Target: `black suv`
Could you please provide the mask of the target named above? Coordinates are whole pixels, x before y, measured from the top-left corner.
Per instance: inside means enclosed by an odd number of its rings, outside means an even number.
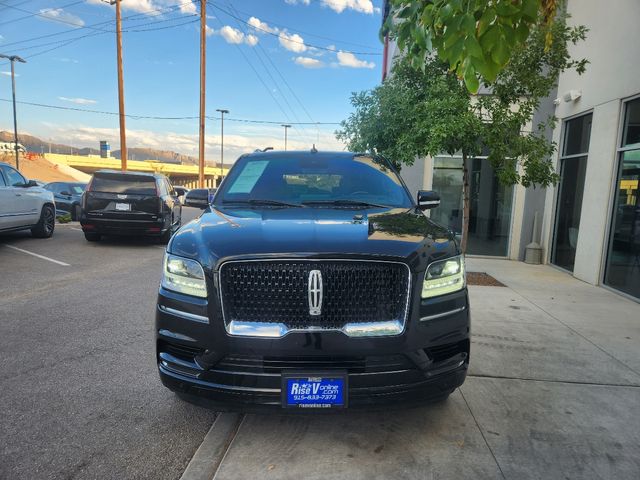
[[[141,235],[158,237],[164,243],[168,242],[170,237],[181,226],[181,204],[170,182],[164,175],[148,173],[99,170],[92,177],[82,197],[82,210],[80,221],[85,237],[88,241],[99,241],[102,235]]]
[[[376,405],[418,404],[447,397],[466,377],[469,359],[470,317],[463,258],[453,234],[424,216],[423,210],[439,205],[438,195],[421,190],[415,204],[391,162],[366,154],[313,152],[263,152],[240,156],[203,214],[180,230],[171,240],[165,255],[156,316],[157,360],[162,383],[188,400],[233,410],[358,408]]]

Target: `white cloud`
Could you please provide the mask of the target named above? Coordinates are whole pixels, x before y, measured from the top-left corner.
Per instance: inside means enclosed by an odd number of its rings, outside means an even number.
[[[56,21],[74,26],[81,27],[85,25],[85,22],[79,17],[70,13],[66,12],[61,8],[56,9],[50,8],[45,9],[41,9],[39,12],[40,18]]]
[[[322,0],[322,4],[330,8],[338,13],[342,13],[344,10],[349,9],[359,12],[369,14],[373,14],[374,10],[373,4],[371,0]]]
[[[169,11],[164,9],[176,6],[180,12],[184,14],[193,14],[197,13],[196,1],[194,0],[186,1],[188,0],[122,0],[122,6],[123,10],[128,10],[151,15],[162,15],[162,10]],[[101,0],[87,0],[87,3],[109,7],[109,4]]]
[[[241,31],[225,24],[220,30],[216,30],[206,25],[206,33],[208,36],[215,35],[221,35],[227,43],[238,45],[244,43],[252,47],[258,44],[259,39],[256,35],[250,34],[245,34]]]
[[[295,33],[293,34],[289,34],[284,31],[279,33],[279,41],[282,46],[286,49],[293,52],[300,53],[307,51],[307,47],[304,43],[304,39],[299,35]]]
[[[242,154],[252,152],[258,148],[273,147],[277,149],[284,149],[282,127],[265,125],[255,126],[234,124],[225,122],[225,133],[224,142],[225,164],[230,165]],[[97,148],[100,140],[107,140],[115,151],[119,148],[119,130],[115,128],[101,128],[75,124],[64,124],[42,123],[44,129],[31,133],[42,138],[51,138],[53,142],[73,145],[77,147],[90,147]],[[198,157],[198,135],[181,133],[170,131],[156,131],[133,129],[127,127],[127,141],[129,148],[150,148],[160,150],[171,150],[181,154]],[[333,126],[322,126],[318,129],[309,125],[306,133],[298,128],[291,128],[288,133],[288,148],[294,150],[308,150],[314,142],[319,150],[331,151],[344,149],[344,145],[335,139]],[[218,135],[207,135],[205,144],[206,160],[209,165],[219,161],[220,147]]]
[[[3,41],[4,40],[4,36],[2,35],[0,35],[0,41]]]
[[[303,67],[312,69],[313,68],[320,68],[324,67],[324,63],[314,58],[306,57],[302,56],[294,57],[294,62],[299,65],[303,66]]]
[[[80,105],[87,105],[96,104],[97,102],[96,100],[81,98],[71,98],[60,96],[59,95],[58,99],[64,101]]]
[[[11,76],[11,72],[9,71],[0,71],[0,75],[6,76],[10,77]],[[15,73],[15,77],[19,77],[20,75],[21,74]]]
[[[224,38],[227,43],[236,44],[241,44],[244,39],[244,34],[239,30],[229,26],[225,25],[220,29],[218,33]]]
[[[249,46],[253,46],[257,45],[259,41],[258,37],[252,34],[247,34],[245,37],[245,43],[249,45]]]
[[[340,66],[352,68],[366,68],[371,69],[375,67],[374,63],[358,59],[354,54],[346,52],[340,51],[336,54]]]
[[[270,27],[267,23],[262,21],[256,17],[251,16],[247,22],[250,26],[254,28],[257,33],[277,33],[279,30],[275,27]]]
[[[79,62],[79,60],[73,58],[63,57],[55,58],[55,60],[66,63],[71,63],[78,64]]]
[[[198,11],[194,2],[190,1],[185,3],[180,3],[180,12],[186,14],[196,14]]]
[[[321,5],[332,9],[338,13],[342,13],[343,11],[348,9],[367,14],[379,13],[381,12],[380,8],[373,6],[372,0],[321,0]],[[285,3],[292,5],[301,4],[306,5],[310,5],[310,0],[285,0]]]
[[[205,27],[206,35],[209,36],[213,35],[217,33],[216,30],[211,27],[208,26],[210,25],[205,25]]]

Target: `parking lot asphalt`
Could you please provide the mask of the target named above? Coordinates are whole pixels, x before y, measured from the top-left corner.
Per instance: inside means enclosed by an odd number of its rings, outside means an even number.
[[[108,238],[98,243],[86,242],[77,224],[58,225],[52,239],[33,239],[28,232],[0,236],[0,479],[138,478],[174,479],[179,477],[214,420],[215,413],[182,402],[160,384],[155,365],[153,328],[155,301],[164,247],[146,239]],[[185,219],[194,218],[200,211],[184,208]]]
[[[507,287],[470,287],[473,330],[470,373],[466,383],[445,402],[407,410],[315,416],[241,415],[238,428],[211,429],[216,413],[184,403],[159,384],[153,351],[153,318],[163,247],[145,240],[109,239],[95,244],[86,242],[76,224],[59,226],[52,240],[32,239],[28,233],[0,236],[0,456],[0,479],[134,478],[179,479],[205,437],[224,450],[210,459],[214,468],[206,468],[207,454],[193,470],[209,472],[218,480],[257,478],[309,480],[322,479],[640,479],[640,305],[603,289],[584,284],[552,268],[498,260],[468,259],[468,270],[489,272]],[[186,209],[188,219],[199,212]]]

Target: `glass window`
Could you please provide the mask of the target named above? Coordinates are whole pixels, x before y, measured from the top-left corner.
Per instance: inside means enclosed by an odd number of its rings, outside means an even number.
[[[86,185],[82,184],[67,184],[67,191],[71,193],[73,195],[81,195],[84,191],[86,187]]]
[[[625,115],[625,120],[623,134],[623,142],[622,146],[627,146],[636,144],[640,144],[640,98],[635,100],[631,101],[626,104]]]
[[[496,256],[508,256],[513,192],[513,187],[501,185],[489,161],[485,159],[476,158],[468,160],[470,183],[470,201],[469,234],[467,250],[469,254]],[[441,203],[438,208],[431,210],[431,218],[460,235],[462,228],[463,202],[462,194],[463,180],[462,159],[458,157],[436,157],[434,161],[433,188],[440,195]]]
[[[397,207],[409,207],[413,204],[397,175],[385,161],[366,156],[348,157],[344,156],[332,157],[319,155],[295,157],[288,156],[280,157],[273,155],[241,158],[237,161],[224,183],[223,189],[216,197],[216,205],[224,202],[256,200],[274,200],[291,203],[318,202],[329,202],[339,200],[344,200],[379,204]]]
[[[13,186],[19,186],[24,185],[27,183],[24,177],[16,170],[11,167],[5,166],[0,166],[2,169],[8,185]]]
[[[580,154],[584,154],[588,152],[589,148],[590,135],[592,119],[592,114],[588,114],[568,121],[565,124],[565,135],[563,149],[563,157],[566,156]]]
[[[91,190],[94,191],[110,193],[133,194],[156,195],[156,182],[154,177],[150,176],[141,176],[126,174],[95,174],[91,186]]]
[[[560,159],[560,180],[556,208],[555,226],[551,257],[551,263],[570,271],[574,269],[584,187],[591,127],[592,119],[592,113],[566,121],[564,128],[565,132],[563,148],[563,154]]]
[[[604,281],[605,284],[640,299],[640,204],[639,200],[640,164],[640,138],[638,129],[640,117],[640,100],[635,100],[626,105],[623,141],[623,146],[638,144],[638,148],[621,152],[617,178],[617,186],[615,196]]]
[[[6,186],[6,183],[4,179],[4,176],[1,169],[0,170],[0,187],[5,186]]]

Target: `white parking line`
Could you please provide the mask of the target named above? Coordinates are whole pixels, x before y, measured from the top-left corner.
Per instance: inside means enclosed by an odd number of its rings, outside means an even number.
[[[11,249],[30,255],[31,255],[38,258],[49,261],[56,264],[63,266],[71,266],[70,264],[53,259],[39,254],[22,249],[11,245],[7,245],[5,244],[4,246]]]
[[[78,231],[83,231],[81,228],[71,227],[70,228],[70,229]]]

